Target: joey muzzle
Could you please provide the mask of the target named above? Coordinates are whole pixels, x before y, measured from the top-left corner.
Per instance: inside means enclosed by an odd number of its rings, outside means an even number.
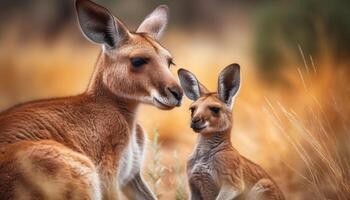
[[[201,131],[207,127],[206,125],[206,121],[200,118],[193,118],[191,122],[191,127],[194,131],[198,133],[199,132]]]

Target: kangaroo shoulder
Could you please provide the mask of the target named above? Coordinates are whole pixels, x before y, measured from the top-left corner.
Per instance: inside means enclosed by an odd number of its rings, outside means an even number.
[[[229,151],[231,150],[227,151],[224,151],[216,154],[213,162],[215,171],[221,180],[225,180],[230,182],[241,179],[241,178],[243,174],[242,161],[240,156],[234,151]]]
[[[229,168],[236,167],[240,166],[242,161],[240,156],[237,151],[229,149],[222,151],[216,153],[214,157],[214,163],[217,165],[229,167]]]

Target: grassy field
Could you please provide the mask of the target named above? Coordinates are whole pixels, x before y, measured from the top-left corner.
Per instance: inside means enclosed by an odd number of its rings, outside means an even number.
[[[234,146],[245,156],[262,166],[275,180],[289,199],[348,199],[350,195],[350,104],[349,71],[344,67],[334,67],[335,62],[325,57],[314,59],[305,52],[300,51],[300,58],[287,67],[272,80],[260,80],[259,72],[254,66],[254,61],[251,53],[249,35],[244,39],[237,37],[226,37],[218,42],[198,33],[189,33],[172,30],[167,33],[163,43],[174,55],[177,67],[173,68],[174,74],[180,66],[189,69],[195,73],[202,82],[209,86],[210,90],[215,91],[219,71],[228,64],[235,62],[241,64],[243,81],[241,90],[234,107],[234,125],[232,136]],[[8,35],[1,40],[0,55],[0,109],[4,109],[17,103],[34,99],[77,94],[85,90],[99,50],[96,46],[63,37],[51,45],[42,44],[40,40],[22,43]],[[139,119],[149,134],[150,138],[147,157],[144,168],[144,175],[160,199],[186,199],[188,194],[185,166],[186,161],[196,141],[196,135],[189,127],[190,114],[188,108],[191,102],[186,98],[182,107],[165,112],[149,106],[142,106],[139,113]],[[336,64],[348,66],[348,63]]]

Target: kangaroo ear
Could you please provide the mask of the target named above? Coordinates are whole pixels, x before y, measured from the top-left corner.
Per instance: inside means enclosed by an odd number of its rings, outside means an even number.
[[[218,94],[220,99],[226,104],[228,108],[232,108],[234,98],[238,91],[240,87],[240,66],[237,64],[232,64],[223,69],[219,76],[218,83]]]
[[[138,33],[142,32],[150,34],[154,39],[159,40],[162,35],[162,34],[165,29],[168,22],[169,14],[169,10],[167,6],[165,5],[160,5],[150,14],[146,17],[137,30]]]
[[[180,69],[178,70],[178,74],[180,81],[180,83],[187,97],[192,100],[195,101],[202,95],[208,92],[208,91],[197,79],[194,74],[193,74],[189,71],[184,69]]]
[[[127,38],[129,32],[125,25],[120,21],[113,16],[107,9],[95,3],[88,0],[76,0],[76,8],[79,24],[81,29],[83,33],[87,38],[93,42],[104,45],[109,48],[114,48],[118,46],[121,42]]]

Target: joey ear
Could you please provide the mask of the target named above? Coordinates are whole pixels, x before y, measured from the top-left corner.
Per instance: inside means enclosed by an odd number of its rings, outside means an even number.
[[[87,0],[76,0],[76,8],[79,24],[81,29],[83,33],[87,38],[93,42],[104,45],[109,48],[114,48],[118,46],[123,40],[127,38],[129,32],[125,25],[120,21],[113,16],[107,9],[91,1]]]
[[[154,39],[159,40],[162,35],[162,34],[165,29],[168,22],[169,14],[169,10],[167,6],[165,5],[159,5],[153,12],[147,16],[138,28],[136,32],[140,33],[141,32],[147,33],[151,35]]]
[[[238,91],[240,87],[240,66],[237,64],[231,64],[223,69],[219,76],[218,83],[218,94],[220,99],[230,108],[232,108],[234,98]]]
[[[179,69],[178,72],[180,83],[187,97],[192,100],[195,101],[202,95],[208,92],[208,91],[197,79],[194,74],[193,75],[190,71],[183,69]]]

